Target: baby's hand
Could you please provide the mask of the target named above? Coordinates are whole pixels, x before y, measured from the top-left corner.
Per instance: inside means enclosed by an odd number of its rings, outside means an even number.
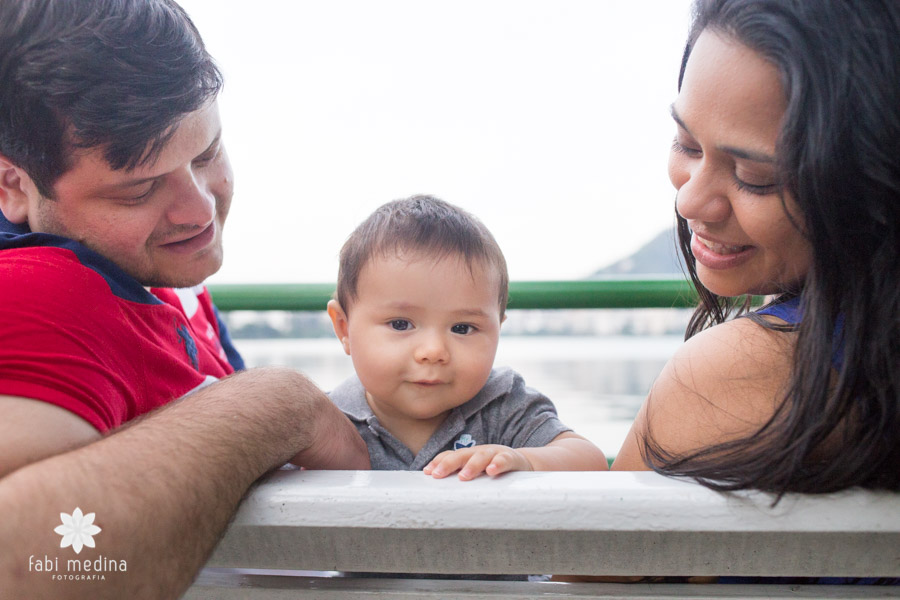
[[[423,470],[426,475],[430,475],[436,478],[442,478],[459,470],[459,480],[471,480],[483,473],[493,477],[506,472],[512,471],[533,470],[531,464],[523,454],[512,448],[501,445],[481,445],[468,448],[443,452],[436,456]]]

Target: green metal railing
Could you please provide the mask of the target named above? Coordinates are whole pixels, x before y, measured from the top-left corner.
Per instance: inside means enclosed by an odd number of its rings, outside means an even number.
[[[682,308],[696,306],[697,296],[691,284],[682,278],[665,278],[643,279],[619,278],[609,279],[556,281],[515,281],[510,283],[509,309],[642,308]],[[219,309],[224,311],[241,310],[266,310],[311,311],[324,310],[335,289],[334,284],[210,284],[209,289]]]

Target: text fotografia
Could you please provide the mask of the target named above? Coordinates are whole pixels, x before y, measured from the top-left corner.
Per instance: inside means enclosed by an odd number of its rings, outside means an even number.
[[[66,569],[60,570],[60,561],[58,557],[51,558],[46,555],[42,558],[31,555],[28,562],[28,572],[37,572],[50,574],[53,580],[68,581],[105,581],[107,574],[127,571],[127,564],[124,559],[120,560],[111,559],[101,555],[94,559],[67,559],[63,565]]]

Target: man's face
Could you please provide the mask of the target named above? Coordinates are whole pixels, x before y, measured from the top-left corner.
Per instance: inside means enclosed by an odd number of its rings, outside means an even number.
[[[199,284],[219,269],[222,261],[222,231],[233,193],[233,177],[223,143],[216,102],[183,118],[156,161],[129,171],[113,171],[102,156],[102,149],[75,151],[72,167],[54,184],[55,199],[48,199],[35,192],[29,200],[28,223],[32,231],[56,234],[76,240],[108,258],[145,286],[164,287],[187,287]]]

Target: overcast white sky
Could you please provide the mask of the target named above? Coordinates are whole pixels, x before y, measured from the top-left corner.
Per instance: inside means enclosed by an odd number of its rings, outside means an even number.
[[[226,230],[226,265],[210,282],[329,282],[336,279],[338,249],[352,229],[381,203],[416,193],[430,193],[472,211],[486,223],[504,249],[513,280],[579,278],[631,252],[672,223],[673,192],[666,176],[666,160],[674,129],[667,108],[675,97],[678,66],[689,19],[689,0],[459,0],[443,2],[420,0],[180,0],[196,23],[227,79],[220,101],[226,143],[235,170],[236,194]]]

